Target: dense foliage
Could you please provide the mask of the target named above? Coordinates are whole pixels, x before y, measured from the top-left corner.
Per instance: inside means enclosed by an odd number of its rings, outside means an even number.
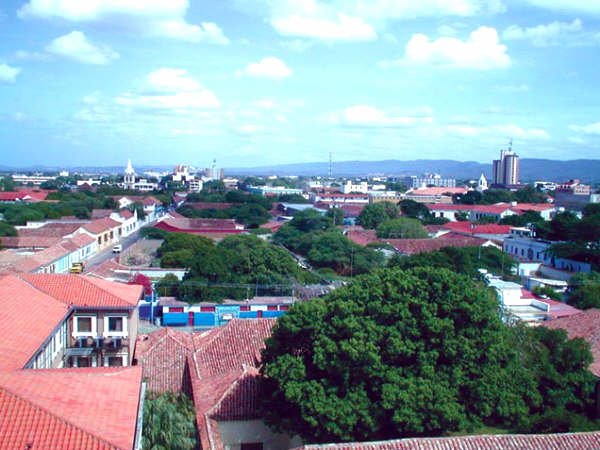
[[[399,205],[402,215],[410,218],[419,219],[422,223],[427,224],[443,224],[448,222],[449,220],[446,218],[435,217],[424,204],[408,199],[406,199],[399,202]]]
[[[515,201],[519,203],[545,203],[548,196],[531,185],[526,185],[525,187],[514,192],[504,189],[490,189],[486,190],[482,193],[478,191],[469,191],[464,194],[457,194],[453,195],[453,202],[461,204],[493,204],[502,202],[507,203]]]
[[[495,294],[466,277],[441,269],[416,268],[405,271],[394,269],[379,270],[358,278],[350,285],[339,289],[326,297],[295,305],[277,324],[263,354],[263,371],[269,385],[263,404],[266,420],[272,427],[300,435],[306,442],[326,442],[380,440],[409,436],[440,435],[453,431],[467,432],[483,425],[529,431],[587,428],[590,424],[585,414],[590,410],[594,378],[586,369],[592,358],[588,346],[583,340],[568,341],[564,332],[541,329],[509,328],[500,321]]]
[[[315,276],[299,267],[298,263],[285,249],[267,242],[253,235],[236,235],[227,237],[217,244],[211,240],[203,237],[180,233],[170,233],[164,236],[164,241],[157,251],[162,267],[184,267],[190,269],[181,284],[173,279],[162,279],[160,285],[161,292],[167,292],[171,295],[178,295],[184,300],[193,302],[202,301],[217,301],[227,298],[244,299],[251,293],[259,295],[289,295],[292,286],[296,283],[314,282],[318,280]]]
[[[298,213],[274,235],[274,242],[282,245],[294,252],[307,258],[310,264],[320,268],[331,268],[339,274],[350,276],[367,272],[383,263],[383,256],[375,250],[358,245],[352,242],[333,226],[332,216],[324,215],[313,209],[309,209]]]
[[[588,274],[578,273],[569,279],[567,293],[567,302],[573,306],[579,309],[600,308],[600,273],[594,271]]]
[[[397,205],[390,202],[380,202],[367,205],[363,208],[357,219],[357,223],[367,229],[375,229],[383,222],[390,219],[394,219],[398,217],[400,211]]]
[[[500,250],[493,247],[448,247],[432,252],[427,252],[409,256],[394,255],[388,262],[388,267],[395,267],[403,269],[409,269],[413,267],[428,267],[432,270],[441,269],[448,269],[460,274],[466,275],[472,278],[479,278],[480,274],[478,269],[484,269],[493,274],[502,276],[503,275],[511,274],[512,270],[516,263],[511,257]]]
[[[191,450],[197,447],[197,435],[195,425],[195,411],[192,403],[185,395],[168,392],[163,394],[148,393],[144,402],[142,446],[144,449],[159,450],[169,450],[174,449]]]
[[[399,218],[386,220],[379,224],[376,229],[377,238],[396,238],[403,239],[428,238],[428,232],[419,220],[406,217],[401,217]]]

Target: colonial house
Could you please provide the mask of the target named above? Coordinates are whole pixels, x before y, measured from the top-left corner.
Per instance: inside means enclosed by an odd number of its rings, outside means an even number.
[[[18,275],[6,275],[0,278],[0,302],[5,312],[0,318],[0,333],[5,334],[0,343],[0,351],[4,356],[12,355],[12,368],[100,367],[125,366],[131,365],[137,332],[138,316],[137,304],[143,293],[143,286],[122,284],[79,275],[22,274]]]
[[[120,367],[130,364],[131,349],[127,344],[124,349],[96,347],[86,355],[70,352],[74,349],[81,351],[77,340],[82,337],[91,338],[85,330],[96,330],[96,335],[135,341],[137,324],[135,305],[141,294],[142,286],[126,286],[76,275],[25,274],[0,276],[0,427],[0,449],[27,449],[54,450],[88,448],[103,449],[141,449],[141,415],[144,388],[141,367]]]

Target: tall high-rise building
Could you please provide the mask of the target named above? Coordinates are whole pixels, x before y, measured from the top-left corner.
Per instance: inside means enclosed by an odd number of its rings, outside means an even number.
[[[499,185],[514,185],[519,184],[519,157],[512,149],[512,141],[507,150],[501,150],[500,159],[493,161],[493,174],[494,184]]]

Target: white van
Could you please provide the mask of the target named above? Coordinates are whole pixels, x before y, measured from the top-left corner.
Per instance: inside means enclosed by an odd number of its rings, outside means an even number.
[[[122,250],[122,245],[120,244],[116,244],[118,245],[114,245],[112,251],[114,253],[120,253]]]

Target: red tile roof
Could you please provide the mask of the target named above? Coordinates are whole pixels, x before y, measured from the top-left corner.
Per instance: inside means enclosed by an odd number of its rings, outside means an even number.
[[[121,225],[121,223],[109,218],[103,218],[101,219],[97,219],[83,225],[83,228],[87,231],[93,234],[98,234],[109,231]]]
[[[375,242],[379,240],[376,235],[376,230],[354,229],[349,229],[346,235],[351,241],[359,245],[365,246],[370,243]]]
[[[129,219],[134,217],[134,213],[128,209],[124,208],[119,211],[120,216],[125,219]]]
[[[257,367],[260,363],[260,354],[264,346],[264,340],[271,335],[271,330],[275,323],[275,319],[234,319],[225,326],[211,330],[212,332],[194,336],[194,344],[195,350],[193,358],[194,362],[195,374],[200,379],[214,376],[236,370],[241,370],[244,364]]]
[[[36,228],[22,228],[18,229],[18,235],[21,237],[29,236],[50,237],[58,237],[63,238],[76,232],[76,231],[87,223],[84,221],[73,221],[71,222],[50,222]]]
[[[279,230],[285,223],[285,221],[279,221],[271,220],[266,223],[261,225],[260,224],[260,228],[264,228],[270,230],[271,232],[275,232]]]
[[[232,219],[201,219],[179,218],[167,218],[157,223],[155,227],[167,231],[193,233],[224,233],[231,234],[240,233],[244,231],[242,226],[238,224]]]
[[[113,210],[109,209],[93,209],[91,214],[91,218],[93,219],[97,219],[109,217],[113,212]]]
[[[44,450],[83,449],[131,449],[134,445],[142,377],[141,367],[120,368],[67,369],[51,370],[25,370],[0,374],[0,448],[20,450],[27,448]]]
[[[170,391],[175,392],[186,391],[186,381],[184,377],[187,359],[193,352],[192,334],[166,327],[164,327],[154,332],[139,336],[137,340],[134,357],[143,369],[143,376],[147,383],[148,389],[155,392],[163,392]]]
[[[194,336],[195,354],[188,359],[192,381],[193,394],[198,428],[203,450],[219,450],[223,448],[216,419],[229,420],[256,418],[256,408],[260,386],[257,376],[257,369],[260,364],[260,353],[264,346],[264,340],[270,336],[275,319],[234,319],[225,326]]]
[[[374,442],[362,442],[352,443],[307,445],[297,448],[305,450],[498,450],[502,449],[523,450],[596,450],[600,448],[600,432],[581,433],[514,435],[484,435],[430,438],[413,438]]]
[[[467,192],[469,188],[463,187],[430,187],[426,188],[414,189],[406,193],[412,195],[421,195],[425,196],[438,195],[442,195],[447,193],[454,194],[463,194]]]
[[[455,222],[450,222],[442,225],[442,229],[448,230],[461,233],[474,234],[489,234],[498,235],[502,234],[509,235],[512,227],[509,225],[487,224],[476,224],[466,221],[459,221]]]
[[[393,246],[398,251],[403,254],[410,255],[427,252],[435,251],[445,247],[455,247],[478,246],[483,244],[488,241],[482,239],[469,237],[467,236],[460,236],[453,238],[445,237],[448,235],[443,235],[442,237],[434,239],[384,239],[383,241]]]
[[[582,313],[568,317],[560,318],[542,323],[543,326],[554,329],[565,329],[570,339],[578,337],[584,339],[589,342],[593,357],[593,361],[589,368],[591,372],[600,378],[600,310],[594,308],[582,312]]]
[[[554,205],[547,203],[519,203],[515,206],[511,206],[511,210],[518,212],[534,211],[541,212],[549,210],[555,209]]]
[[[0,341],[0,371],[19,369],[24,367],[35,354],[45,340],[65,318],[69,312],[69,306],[38,290],[13,274],[0,277],[0,330],[2,334]]]
[[[0,191],[0,201],[29,201],[33,202],[42,201],[46,199],[48,195],[51,191],[46,191],[44,190],[34,189],[21,188],[16,191]]]
[[[62,237],[25,236],[12,236],[8,237],[0,237],[0,241],[1,245],[5,248],[38,248],[47,248],[55,244],[59,243],[62,239]]]
[[[67,274],[22,274],[20,277],[37,289],[69,305],[74,305],[79,307],[118,308],[128,308],[135,307],[142,295],[143,286],[137,285],[130,285],[112,282],[93,277]]]

